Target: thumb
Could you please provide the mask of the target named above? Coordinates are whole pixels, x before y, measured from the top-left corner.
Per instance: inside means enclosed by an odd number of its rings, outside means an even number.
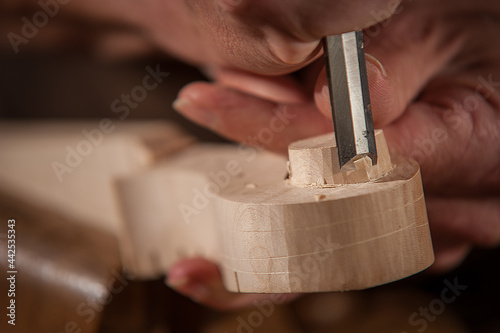
[[[463,38],[450,38],[447,25],[437,25],[431,34],[426,32],[426,19],[417,11],[407,8],[404,13],[393,18],[389,25],[376,37],[372,39],[366,49],[366,62],[374,124],[378,128],[384,127],[398,119],[412,102],[414,102],[425,87],[456,55],[463,45]],[[318,78],[315,90],[315,102],[322,113],[331,117],[330,100],[325,71],[324,69]]]
[[[249,307],[256,303],[264,300],[273,299],[274,294],[236,293],[227,291],[224,287],[219,269],[214,263],[202,258],[191,258],[182,260],[174,264],[170,269],[168,274],[167,283],[171,287],[186,296],[206,306],[223,311],[232,311]],[[283,294],[279,295],[275,295],[274,298],[278,298],[283,302],[291,301],[299,296],[298,294]]]
[[[204,41],[208,49],[213,50],[212,58],[219,61],[215,64],[244,70],[254,73],[270,75],[279,75],[292,72],[309,64],[321,55],[321,37],[365,28],[389,17],[397,10],[400,0],[375,0],[367,1],[357,0],[341,1],[323,0],[311,1],[297,0],[293,1],[285,0],[268,1],[260,0],[185,0],[188,5],[197,18],[200,34],[205,35]]]
[[[306,59],[310,60],[311,53],[318,50],[318,41],[324,36],[341,34],[346,32],[364,29],[390,17],[397,11],[401,0],[375,0],[367,1],[363,0],[335,1],[330,0],[302,1],[277,0],[273,1],[263,0],[221,0],[231,14],[249,26],[261,25],[272,53],[285,63],[290,64],[296,64]]]
[[[276,0],[272,1],[264,0],[220,0],[232,14],[249,23],[263,23],[286,35],[292,36],[301,41],[310,42],[328,35],[334,35],[367,28],[387,19],[399,11],[400,0],[343,0],[317,0],[313,2],[306,0]]]

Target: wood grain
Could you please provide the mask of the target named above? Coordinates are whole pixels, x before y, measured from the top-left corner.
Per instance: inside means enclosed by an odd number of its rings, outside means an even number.
[[[97,128],[95,123],[24,124],[20,125],[5,123],[0,126],[1,169],[0,180],[5,190],[12,194],[118,237],[124,265],[130,274],[142,278],[153,278],[163,276],[175,261],[186,257],[202,256],[219,263],[226,287],[231,291],[268,293],[305,292],[362,289],[400,279],[426,268],[434,261],[419,168],[414,161],[390,155],[382,131],[376,133],[379,160],[375,166],[367,157],[358,160],[339,170],[333,135],[312,138],[290,145],[290,163],[282,156],[231,145],[188,145],[194,140],[175,127],[163,124],[133,124],[102,134],[102,139],[60,183],[52,167],[53,162],[67,159],[67,146],[77,149],[90,137],[82,133]]]
[[[366,157],[347,163],[340,172],[337,148],[335,144],[335,138],[334,133],[331,133],[316,137],[292,143],[289,148],[289,168],[291,183],[295,186],[306,187],[310,186],[329,187],[335,187],[336,185],[347,184],[362,183],[379,178],[392,169],[392,165],[390,156],[382,130],[376,130],[375,133],[378,155],[378,161],[374,166],[370,157]]]
[[[0,122],[0,183],[3,190],[13,195],[57,212],[71,220],[78,221],[113,235],[120,234],[123,222],[119,211],[113,184],[115,179],[126,176],[153,164],[159,159],[191,144],[195,140],[172,124],[163,122],[124,122],[105,118],[100,121],[16,122]]]
[[[285,180],[287,173],[287,161],[280,156],[231,146],[197,145],[170,158],[153,168],[122,180],[118,185],[130,243],[140,261],[128,265],[139,275],[147,276],[164,273],[171,264],[180,258],[199,255],[220,263],[226,288],[236,292],[270,293],[336,291],[367,288],[403,278],[423,270],[434,261],[419,168],[416,162],[396,156],[389,156],[383,133],[377,132],[381,164],[373,166],[365,161],[354,163],[353,169],[339,175],[338,165],[329,162],[335,154],[335,147],[316,144],[325,138],[314,138],[291,146],[290,180]],[[322,184],[313,181],[318,175],[328,180]],[[368,177],[368,181],[359,181],[360,171]],[[310,174],[299,176],[305,170],[315,170]],[[343,183],[334,183],[335,179],[342,179]],[[310,156],[328,156],[315,159]]]

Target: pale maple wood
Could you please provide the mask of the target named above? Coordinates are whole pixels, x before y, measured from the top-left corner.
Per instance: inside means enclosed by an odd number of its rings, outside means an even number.
[[[419,169],[414,161],[390,155],[382,132],[377,132],[378,163],[374,167],[368,158],[361,159],[339,172],[332,135],[314,138],[292,144],[290,148],[290,163],[282,156],[231,145],[190,145],[194,140],[175,127],[163,124],[116,124],[117,128],[104,137],[71,173],[66,174],[63,182],[59,182],[51,166],[53,161],[63,161],[67,156],[66,146],[75,147],[87,138],[82,135],[82,129],[95,129],[96,123],[23,124],[3,123],[0,127],[0,181],[4,189],[14,196],[21,197],[117,236],[124,264],[129,273],[141,278],[152,278],[164,275],[172,264],[183,257],[202,256],[219,263],[226,287],[235,292],[305,292],[362,289],[400,279],[426,268],[434,261]]]
[[[114,187],[115,180],[149,167],[161,159],[193,143],[194,139],[172,123],[144,121],[129,122],[107,119],[99,121],[54,121],[48,122],[34,121],[24,122],[6,121],[0,122],[0,185],[6,193],[54,211],[60,214],[69,220],[92,226],[109,234],[116,235],[120,234],[123,223]]]
[[[331,133],[316,137],[292,143],[289,148],[289,168],[290,178],[292,185],[301,187],[316,186],[334,187],[338,185],[361,183],[379,178],[392,169],[391,159],[385,138],[381,130],[376,130],[375,133],[378,155],[378,159],[375,166],[369,157],[364,157],[358,160],[349,162],[343,168],[340,172],[334,133]]]
[[[334,145],[324,146],[325,138],[315,138],[291,145],[290,157],[291,180],[287,178],[287,160],[274,154],[229,146],[196,145],[143,172],[121,180],[117,185],[127,226],[125,237],[136,254],[136,261],[126,263],[134,272],[145,277],[162,274],[176,261],[184,257],[201,256],[219,262],[226,289],[237,292],[273,293],[338,291],[367,288],[397,280],[419,272],[433,263],[433,254],[419,169],[416,162],[396,156],[390,156],[382,132],[376,133],[379,150],[379,166],[372,166],[366,159],[354,163],[351,169],[340,176],[338,166],[331,162],[336,153]],[[327,182],[314,182],[319,177],[323,177]]]

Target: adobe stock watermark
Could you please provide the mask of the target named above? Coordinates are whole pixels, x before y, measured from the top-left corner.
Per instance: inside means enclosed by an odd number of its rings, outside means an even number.
[[[450,109],[444,112],[443,118],[444,127],[438,127],[429,132],[429,137],[417,139],[413,142],[415,148],[408,156],[421,164],[434,153],[440,145],[446,142],[450,139],[448,130],[457,132],[464,129],[467,124],[470,123],[474,113],[480,111],[481,103],[491,97],[500,87],[500,82],[494,81],[493,75],[491,74],[486,78],[482,76],[477,77],[478,83],[473,93],[464,98],[460,103],[454,103]],[[488,131],[484,128],[478,128],[477,131]]]
[[[178,208],[186,224],[191,224],[193,217],[197,216],[210,205],[211,200],[215,198],[219,192],[230,184],[233,177],[236,177],[242,173],[244,169],[241,161],[234,159],[227,162],[223,170],[212,171],[208,173],[210,181],[201,188],[192,188],[193,195],[190,203],[179,203]],[[254,135],[248,137],[245,143],[255,146],[250,148],[241,144],[237,149],[238,153],[245,156],[244,164],[253,162],[257,156],[258,149],[254,147],[261,147],[272,143],[276,135],[284,131],[287,125],[289,125],[291,120],[297,117],[297,113],[290,112],[287,107],[279,107],[270,121],[268,126],[262,128]]]
[[[76,315],[82,318],[84,323],[88,325],[96,318],[97,314],[103,311],[105,305],[109,304],[112,300],[114,295],[121,293],[129,283],[122,274],[113,269],[111,272],[112,277],[108,280],[105,288],[101,291],[101,295],[91,299],[89,298],[85,301],[80,302],[75,310]],[[75,321],[68,321],[61,330],[53,333],[78,333],[87,330]]]
[[[170,73],[161,71],[160,64],[157,64],[155,70],[148,65],[145,69],[148,74],[143,77],[142,84],[134,86],[129,93],[122,93],[120,97],[114,100],[111,104],[111,109],[113,113],[120,114],[119,119],[124,121],[130,115],[131,109],[136,109],[141,102],[145,101],[149,93],[159,87],[160,84],[163,83],[164,79],[170,76]]]
[[[109,118],[103,118],[95,128],[82,130],[81,134],[83,138],[75,146],[67,145],[65,148],[66,154],[63,161],[54,161],[50,164],[59,182],[63,182],[65,174],[70,174],[81,165],[85,158],[92,154],[95,148],[102,144],[106,136],[114,132],[116,128],[113,120]],[[145,100],[150,92],[157,88],[171,73],[161,71],[159,63],[154,70],[150,65],[145,68],[147,73],[142,80],[142,84],[133,87],[129,93],[122,93],[120,97],[116,99],[112,102],[110,107],[113,113],[118,114],[118,120],[122,121],[128,118],[132,109],[137,108],[139,104]]]
[[[401,14],[405,8],[400,0],[389,0],[387,4],[386,8],[377,11],[373,10],[370,11],[370,14],[374,21],[371,21],[366,24],[367,28],[363,29],[364,33],[364,43],[365,47],[368,46],[372,39],[380,35],[383,29],[390,25],[394,17]],[[354,30],[361,30],[359,27]],[[408,2],[413,0],[407,0]]]
[[[332,242],[330,235],[325,238],[317,238],[315,248],[312,255],[308,255],[306,259],[302,261],[301,265],[291,273],[290,280],[290,285],[292,290],[298,290],[303,283],[310,280],[313,276],[317,274],[319,270],[319,265],[327,260],[335,249],[339,247],[339,244]],[[276,305],[282,304],[288,300],[286,294],[272,294],[269,299],[252,302],[256,309],[249,313],[245,318],[239,315],[237,319],[238,325],[235,333],[252,333],[264,324],[266,318],[268,318],[274,313]]]
[[[290,282],[291,288],[298,290],[302,284],[310,282],[313,277],[317,275],[321,264],[330,258],[333,252],[336,249],[340,248],[340,244],[332,242],[330,234],[324,238],[319,236],[316,240],[316,246],[311,255],[308,255],[301,263],[298,269],[291,271]]]
[[[268,299],[252,302],[256,309],[250,312],[245,318],[240,315],[237,318],[238,327],[237,325],[236,333],[252,333],[264,324],[266,318],[268,318],[275,313],[275,307],[284,303],[289,299],[285,294],[271,294]],[[225,331],[225,333],[230,333],[226,331]]]
[[[492,72],[490,73],[486,79],[483,75],[477,77],[478,84],[477,84],[473,94],[470,95],[465,98],[462,103],[454,103],[452,109],[446,111],[443,117],[444,121],[450,124],[453,130],[457,130],[464,126],[467,120],[471,119],[471,115],[479,110],[482,102],[491,98],[493,94],[497,93],[498,88],[500,88],[500,82],[494,80]]]
[[[456,301],[456,300],[469,286],[460,284],[457,277],[455,277],[452,283],[447,278],[443,282],[445,286],[442,290],[439,298],[436,298],[429,302],[428,306],[420,307],[419,310],[411,314],[408,319],[411,326],[415,327],[415,331],[419,333],[423,333],[428,327],[430,323],[434,322],[438,316],[445,312],[446,306]],[[400,333],[411,333],[407,331],[403,331]]]
[[[38,35],[39,31],[47,25],[51,19],[55,17],[60,11],[62,5],[68,4],[71,0],[39,0],[37,5],[41,8],[34,13],[31,19],[25,16],[21,18],[23,24],[20,33],[10,32],[6,35],[15,53],[18,54],[20,51],[19,47],[24,44],[27,44]]]
[[[245,161],[249,163],[253,161],[257,156],[258,151],[271,144],[275,139],[277,135],[283,132],[293,119],[295,119],[298,115],[298,111],[291,112],[289,108],[285,105],[278,106],[274,115],[269,122],[268,126],[262,128],[254,135],[248,136],[245,141],[238,146],[238,152],[243,155],[246,155]]]

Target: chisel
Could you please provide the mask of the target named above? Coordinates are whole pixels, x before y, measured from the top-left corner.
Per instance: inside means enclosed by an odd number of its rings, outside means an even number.
[[[362,30],[338,35],[325,37],[323,41],[324,50],[334,128],[340,166],[341,168],[349,162],[367,156],[371,158],[374,166],[377,162],[377,155],[366,68],[363,35]]]

